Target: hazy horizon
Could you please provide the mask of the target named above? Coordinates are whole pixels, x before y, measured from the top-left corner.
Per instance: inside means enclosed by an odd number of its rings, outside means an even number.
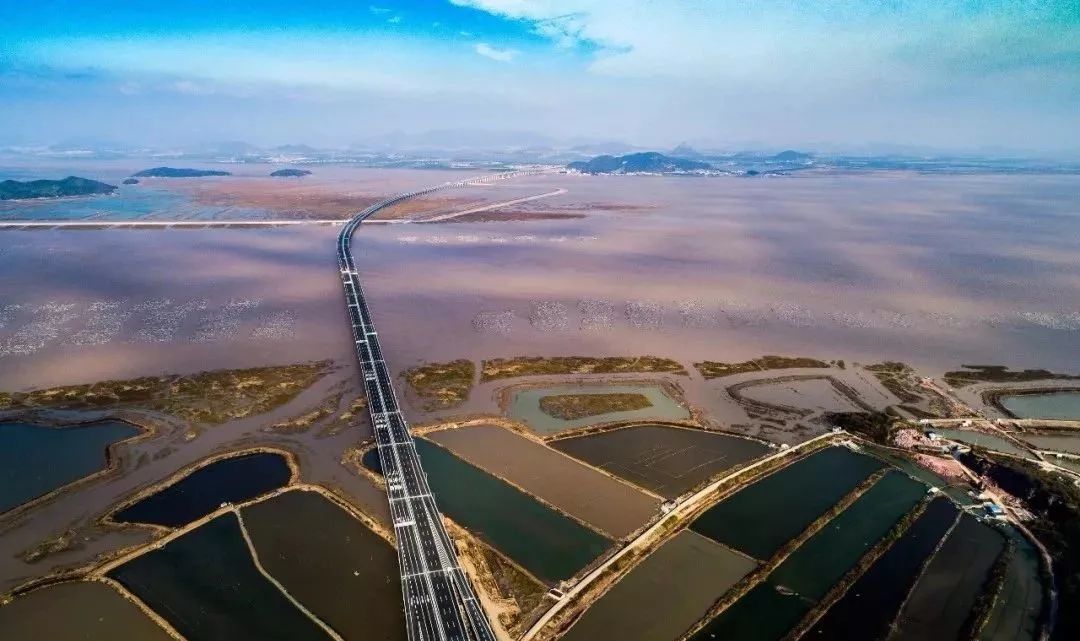
[[[726,150],[800,148],[828,152],[874,152],[891,148],[961,153],[1015,152],[1043,156],[1075,156],[1080,148],[1080,121],[1073,112],[1080,96],[1080,14],[1069,0],[1014,3],[985,0],[892,3],[846,2],[615,2],[604,0],[450,0],[442,2],[305,3],[303,10],[280,1],[230,3],[227,7],[204,1],[166,6],[132,2],[47,0],[10,9],[0,29],[0,144],[54,144],[78,139],[160,147],[240,140],[259,146],[295,144],[342,148],[402,132],[408,137],[432,131],[469,131],[478,146],[499,147],[498,140],[615,141],[641,148],[669,149],[680,143]]]

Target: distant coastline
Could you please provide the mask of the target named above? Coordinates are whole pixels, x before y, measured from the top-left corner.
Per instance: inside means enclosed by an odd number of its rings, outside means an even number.
[[[21,200],[69,197],[113,193],[118,187],[94,180],[73,176],[69,176],[61,180],[42,180],[24,181],[6,180],[0,183],[0,200]]]

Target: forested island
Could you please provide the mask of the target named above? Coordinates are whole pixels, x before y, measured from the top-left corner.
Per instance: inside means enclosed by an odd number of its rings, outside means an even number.
[[[94,180],[73,176],[69,176],[61,180],[42,180],[24,181],[6,180],[0,183],[0,200],[12,200],[46,198],[54,198],[100,194],[109,194],[116,190],[116,186]]]
[[[188,168],[157,167],[155,168],[147,169],[134,174],[133,177],[155,177],[178,178],[220,176],[230,176],[230,172],[218,170],[207,170]]]

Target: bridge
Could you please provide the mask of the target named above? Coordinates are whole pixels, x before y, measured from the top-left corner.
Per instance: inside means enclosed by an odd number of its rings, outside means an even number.
[[[397,195],[370,206],[347,222],[338,237],[338,259],[354,341],[364,382],[369,412],[386,485],[397,545],[408,637],[412,641],[495,641],[495,635],[472,586],[460,566],[454,546],[445,529],[392,383],[352,257],[351,239],[358,226],[377,211],[402,201],[446,189],[539,173],[543,170],[512,172],[455,182]]]

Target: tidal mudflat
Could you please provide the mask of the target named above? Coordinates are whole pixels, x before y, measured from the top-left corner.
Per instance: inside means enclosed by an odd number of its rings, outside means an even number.
[[[767,405],[798,408],[804,410],[814,410],[826,412],[844,412],[859,411],[863,409],[854,403],[845,395],[836,389],[830,380],[825,378],[814,378],[756,385],[742,389],[740,393],[750,400]]]
[[[615,537],[622,537],[642,526],[659,511],[659,500],[527,438],[496,426],[482,425],[441,431],[427,435],[429,439],[445,447],[468,462],[512,483],[549,503]]]
[[[572,576],[600,555],[612,543],[596,532],[561,514],[503,481],[463,461],[441,447],[419,438],[416,445],[439,506],[443,514],[468,529],[516,562],[542,581],[552,584]]]
[[[965,513],[937,552],[915,586],[897,620],[897,630],[892,638],[898,641],[952,641],[958,638],[973,606],[983,589],[989,572],[1004,549],[1006,540],[1001,532]]]
[[[393,547],[345,510],[317,492],[294,490],[244,508],[241,514],[262,566],[297,599],[344,638],[351,641],[405,639],[405,622],[401,602],[401,589],[397,556]]]
[[[564,385],[559,386],[524,389],[514,392],[508,412],[511,417],[522,421],[538,432],[548,434],[608,421],[682,420],[690,418],[689,411],[677,403],[659,387],[640,385],[612,385],[586,386]],[[612,412],[574,419],[562,419],[543,411],[541,401],[544,397],[564,394],[639,394],[645,396],[651,405],[642,409]]]
[[[697,532],[758,559],[767,559],[786,542],[791,540],[871,474],[884,465],[876,459],[839,447],[831,447],[798,461],[741,490],[710,509],[695,521],[691,527]]]
[[[1021,418],[1068,419],[1080,420],[1080,391],[1070,391],[1042,394],[1022,394],[1001,397],[1000,403],[1016,417]]]
[[[706,431],[654,425],[636,425],[597,434],[558,440],[550,443],[552,447],[667,498],[674,498],[714,476],[766,453],[769,448],[755,441]]]
[[[292,472],[285,457],[280,454],[267,452],[257,452],[217,460],[194,471],[164,488],[113,514],[113,520],[119,522],[143,523],[172,527],[178,527],[196,520],[214,511],[223,503],[240,503],[286,485],[292,477]]]
[[[38,589],[0,607],[0,635],[11,641],[38,639],[57,641],[171,641],[172,637],[142,612],[139,608],[103,582],[69,582]]]
[[[840,600],[835,603],[804,637],[808,639],[836,641],[881,641],[886,637],[901,605],[928,559],[959,515],[957,508],[948,500],[940,498],[933,501],[897,542],[884,553],[848,590]]]
[[[420,362],[539,355],[638,355],[645,340],[651,353],[690,363],[706,360],[734,362],[770,354],[794,354],[875,364],[892,353],[931,375],[956,367],[955,363],[994,361],[1070,371],[1080,344],[1080,332],[1067,302],[1080,299],[1073,239],[1080,236],[1080,220],[1073,205],[1080,180],[1077,176],[933,175],[873,171],[862,175],[803,174],[769,181],[728,178],[538,176],[520,179],[539,191],[565,187],[568,193],[542,201],[545,206],[578,206],[587,216],[579,219],[419,225],[382,225],[362,230],[353,245],[377,325],[384,326],[383,350],[399,370]]]
[[[107,463],[107,450],[110,445],[138,435],[141,431],[131,424],[115,421],[103,421],[89,424],[64,427],[52,427],[19,422],[0,423],[0,514],[11,509],[105,468]]]
[[[755,562],[689,530],[683,530],[645,559],[598,601],[589,608],[562,639],[566,641],[590,641],[598,639],[618,639],[622,641],[647,641],[676,639],[705,614],[715,601],[756,566]]]
[[[325,631],[293,605],[256,567],[244,539],[236,515],[229,513],[218,517],[158,549],[146,553],[112,570],[109,574],[165,619],[189,641],[213,641],[221,639],[279,639],[283,641],[325,640],[329,638]]]

